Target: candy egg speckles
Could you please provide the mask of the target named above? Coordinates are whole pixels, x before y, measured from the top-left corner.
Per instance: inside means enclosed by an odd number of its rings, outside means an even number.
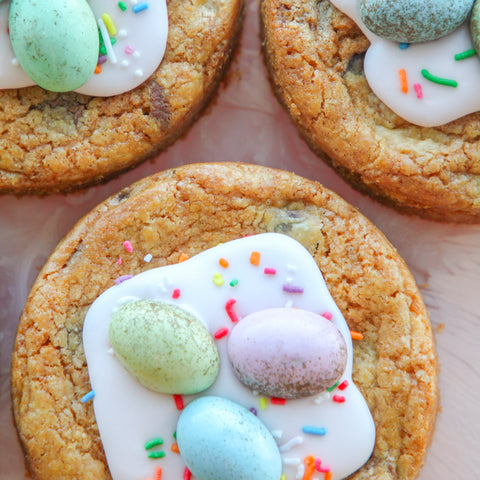
[[[255,391],[274,397],[289,398],[300,398],[318,393],[334,384],[341,376],[345,368],[347,360],[347,350],[344,338],[332,322],[312,312],[290,308],[276,308],[255,312],[242,319],[232,332],[228,344],[228,353],[235,373],[240,381]]]
[[[182,413],[177,424],[177,439],[180,452],[189,469],[198,480],[278,480],[282,472],[282,464],[280,454],[276,443],[270,432],[259,419],[245,408],[229,400],[218,397],[205,396],[191,402]]]
[[[193,394],[203,391],[215,381],[219,368],[219,358],[217,349],[212,337],[204,326],[191,314],[177,306],[155,301],[143,300],[128,303],[121,307],[112,317],[109,327],[109,338],[115,353],[127,370],[131,373],[146,387],[157,392],[176,394]]]
[[[413,43],[435,40],[449,34],[461,25],[466,19],[471,10],[473,4],[473,0],[359,0],[360,15],[367,28],[379,36],[393,41]]]
[[[56,92],[68,91],[78,88],[84,84],[94,72],[97,63],[99,47],[99,38],[95,18],[86,0],[13,0],[10,7],[9,18],[9,27],[12,46],[19,63],[31,79],[43,88]]]

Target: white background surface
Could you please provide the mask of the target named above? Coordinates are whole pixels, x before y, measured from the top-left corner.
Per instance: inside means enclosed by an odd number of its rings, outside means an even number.
[[[441,409],[432,445],[419,480],[467,480],[480,479],[480,413],[478,396],[480,392],[480,243],[480,226],[445,225],[401,215],[354,191],[308,149],[271,92],[260,52],[257,4],[252,0],[248,6],[245,26],[239,51],[229,73],[227,83],[222,86],[216,99],[187,135],[154,160],[104,185],[71,195],[33,198],[0,197],[0,480],[24,480],[27,476],[11,417],[9,393],[9,363],[17,322],[33,280],[61,237],[65,235],[78,219],[105,198],[138,179],[155,172],[181,164],[208,161],[242,161],[281,168],[318,181],[338,193],[355,206],[381,229],[406,261],[421,288],[435,330],[440,367]]]

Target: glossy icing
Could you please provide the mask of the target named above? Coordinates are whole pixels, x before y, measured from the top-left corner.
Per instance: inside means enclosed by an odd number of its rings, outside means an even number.
[[[83,94],[97,96],[112,96],[131,90],[145,81],[158,67],[164,55],[168,31],[168,14],[165,0],[150,0],[146,2],[134,0],[125,0],[126,10],[122,11],[118,6],[118,2],[110,0],[90,0],[90,5],[97,19],[101,18],[103,13],[108,13],[113,21],[117,31],[114,37],[116,42],[113,46],[113,54],[106,62],[101,64],[101,73],[95,74],[82,86],[75,91]],[[8,13],[10,1],[4,0],[0,5],[0,88],[5,89],[19,88],[30,86],[34,84],[18,64],[12,49],[8,33]],[[134,13],[133,7],[145,3],[149,5],[147,9]]]
[[[419,126],[432,127],[447,123],[470,113],[480,110],[480,97],[477,93],[480,76],[480,60],[477,55],[461,60],[455,60],[455,55],[473,48],[467,21],[451,34],[434,41],[410,45],[406,48],[400,48],[399,44],[380,38],[366,28],[360,17],[358,5],[358,0],[330,0],[332,4],[355,21],[366,37],[370,40],[371,44],[366,53],[364,63],[365,76],[372,90],[387,106],[404,119]],[[436,76],[455,80],[459,84],[455,88],[434,83],[426,79],[421,73],[423,69]],[[399,70],[405,70],[408,88],[407,94],[401,91],[399,76]]]
[[[113,480],[131,480],[152,478],[157,465],[161,466],[166,478],[182,478],[185,466],[179,454],[170,450],[179,414],[173,397],[148,390],[126,371],[112,353],[108,339],[108,326],[112,313],[125,302],[149,298],[173,303],[194,314],[214,334],[221,329],[233,327],[232,318],[241,319],[254,311],[275,307],[300,308],[323,314],[328,312],[345,339],[348,353],[347,365],[341,381],[347,380],[349,387],[297,400],[288,400],[285,405],[271,404],[269,399],[257,395],[238,381],[233,372],[227,354],[227,337],[217,339],[217,346],[220,356],[220,372],[214,385],[200,394],[224,397],[249,409],[255,408],[259,418],[276,437],[283,460],[283,472],[290,480],[301,474],[305,456],[314,455],[331,468],[333,480],[340,480],[359,468],[370,456],[375,442],[375,427],[366,403],[352,380],[353,349],[349,330],[342,315],[329,293],[320,271],[311,256],[298,242],[284,235],[270,233],[248,237],[221,245],[201,253],[182,263],[146,271],[107,290],[93,303],[86,316],[83,334],[84,347],[92,389],[96,392],[92,403]],[[143,444],[154,437],[163,437],[165,457],[155,460],[148,458]],[[327,428],[325,435],[308,434],[301,431],[304,426]],[[248,261],[252,252],[260,252],[260,265],[255,265]],[[344,399],[343,404],[332,400],[334,394],[340,394]],[[183,396],[183,403],[187,405],[196,396]],[[284,285],[303,288],[303,294],[292,288],[284,289]],[[218,264],[221,257],[228,261],[227,268]],[[264,268],[275,268],[275,274],[265,273]]]

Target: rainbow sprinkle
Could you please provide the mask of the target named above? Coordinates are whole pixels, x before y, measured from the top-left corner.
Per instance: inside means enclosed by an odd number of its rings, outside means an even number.
[[[443,78],[432,74],[427,70],[422,68],[421,72],[422,76],[433,83],[434,83],[455,88],[458,86],[458,82],[454,80],[446,78]]]
[[[238,317],[236,313],[233,308],[233,307],[236,302],[236,300],[234,299],[229,299],[226,303],[225,305],[225,309],[229,317],[232,322],[236,322],[238,321]]]

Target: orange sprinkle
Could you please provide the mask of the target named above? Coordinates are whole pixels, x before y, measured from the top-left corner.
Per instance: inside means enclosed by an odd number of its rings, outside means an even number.
[[[332,472],[330,471],[326,472],[325,475],[324,480],[331,480],[332,478]]]
[[[229,262],[224,258],[221,258],[219,261],[219,263],[222,267],[226,268],[229,266]]]
[[[258,266],[260,262],[260,253],[255,251],[251,253],[250,259],[250,263],[253,265],[254,265]]]
[[[177,445],[177,443],[173,443],[171,447],[171,451],[176,452],[174,453],[179,453],[178,443]]]
[[[154,480],[161,480],[162,474],[162,468],[158,466],[157,467],[155,471],[155,475]]]
[[[313,456],[309,455],[309,456],[305,457],[304,461],[306,465],[304,475],[302,480],[311,480],[311,478],[315,470],[315,459]]]
[[[407,74],[405,69],[400,69],[398,72],[399,75],[401,92],[406,94],[408,91]]]
[[[363,334],[360,332],[354,331],[350,331],[351,338],[354,340],[362,340],[363,338]]]
[[[100,74],[102,70],[100,65],[97,64],[97,65],[94,71],[95,74]]]
[[[189,255],[183,252],[181,252],[179,257],[178,262],[179,263],[186,261],[188,258],[189,260]]]

